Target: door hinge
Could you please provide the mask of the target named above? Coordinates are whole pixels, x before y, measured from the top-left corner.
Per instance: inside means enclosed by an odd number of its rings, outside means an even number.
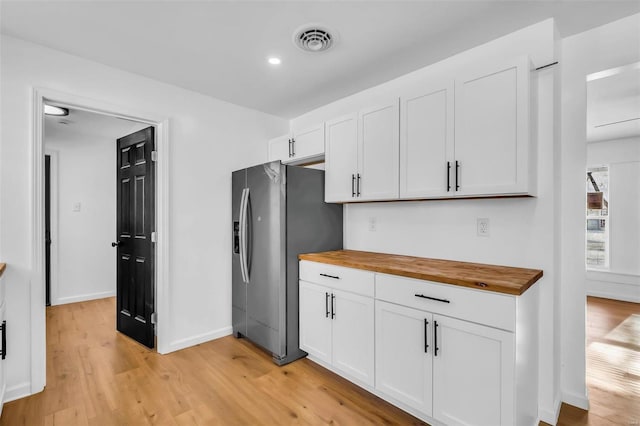
[[[151,324],[157,324],[157,315],[155,312],[151,314]]]
[[[151,161],[156,162],[157,160],[157,151],[152,151],[151,154]]]
[[[156,243],[157,241],[157,236],[155,231],[154,230],[151,234],[151,241],[152,243]]]

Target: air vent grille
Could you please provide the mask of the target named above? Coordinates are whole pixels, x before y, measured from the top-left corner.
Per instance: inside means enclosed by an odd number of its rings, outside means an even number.
[[[332,47],[334,42],[334,38],[328,30],[322,27],[315,25],[311,26],[305,26],[304,28],[300,29],[294,33],[294,43],[301,49],[308,52],[320,52],[325,51]]]

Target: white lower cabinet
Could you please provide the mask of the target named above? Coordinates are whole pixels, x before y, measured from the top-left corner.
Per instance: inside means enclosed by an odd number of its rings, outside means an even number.
[[[339,290],[333,288],[301,281],[300,286],[300,348],[308,353],[312,357],[329,365],[347,377],[370,386],[374,385],[374,303],[373,298]]]
[[[300,334],[301,348],[309,353],[310,357],[381,397],[429,423],[441,425],[488,426],[537,425],[538,364],[537,349],[538,295],[535,286],[519,296],[515,296],[391,275],[302,261],[300,265]]]
[[[427,415],[432,416],[433,345],[432,334],[429,330],[433,321],[431,314],[417,310],[381,301],[375,301],[376,337],[376,389]]]
[[[433,417],[448,425],[480,425],[493,426],[514,424],[513,410],[514,392],[514,333],[434,314],[433,320],[435,344],[433,362]]]

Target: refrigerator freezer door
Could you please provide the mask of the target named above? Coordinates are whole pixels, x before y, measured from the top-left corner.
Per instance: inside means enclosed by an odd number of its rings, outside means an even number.
[[[273,162],[247,169],[248,207],[247,212],[248,236],[246,273],[248,277],[246,310],[247,314],[247,324],[246,337],[274,354],[274,357],[284,357],[286,353],[286,254],[285,250],[286,238],[286,186],[286,168],[278,162]]]
[[[242,195],[246,185],[246,170],[240,170],[232,173],[232,217],[231,230],[233,239],[232,256],[232,319],[233,331],[236,336],[242,335],[246,335],[246,285],[243,279],[243,274],[241,264],[240,246],[239,235]]]

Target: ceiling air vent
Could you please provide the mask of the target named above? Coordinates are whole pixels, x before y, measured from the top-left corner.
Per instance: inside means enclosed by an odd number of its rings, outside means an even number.
[[[335,37],[324,27],[319,25],[312,24],[299,28],[294,34],[294,42],[301,50],[309,52],[320,52],[328,50],[332,46],[335,41]]]

